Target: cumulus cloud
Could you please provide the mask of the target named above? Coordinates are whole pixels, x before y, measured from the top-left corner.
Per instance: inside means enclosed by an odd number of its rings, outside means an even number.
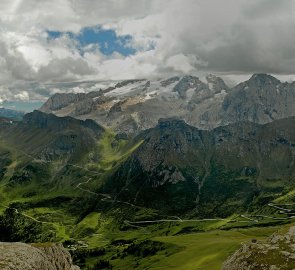
[[[209,72],[221,74],[227,77],[244,77],[251,73],[262,72],[277,74],[293,77],[295,62],[295,0],[289,0],[205,0],[110,0],[106,1],[84,0],[54,0],[50,1],[28,0],[2,0],[0,4],[0,99],[17,99],[21,100],[34,99],[41,99],[57,91],[85,91],[89,89],[97,89],[97,84],[77,86],[77,81],[130,79],[182,73],[200,74]],[[89,44],[83,48],[83,53],[70,33],[78,34],[86,27],[99,27],[115,31],[118,36],[130,36],[131,38],[125,46],[129,46],[137,52],[126,56],[116,52],[110,55],[104,55],[97,44]],[[48,38],[48,30],[64,33],[53,39]],[[71,87],[61,82],[74,83]]]
[[[21,92],[15,95],[14,96],[15,99],[21,101],[28,101],[29,99],[29,93],[26,91],[21,91]]]

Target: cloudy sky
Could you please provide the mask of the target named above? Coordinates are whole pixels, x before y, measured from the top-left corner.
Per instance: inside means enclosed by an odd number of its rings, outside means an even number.
[[[259,72],[276,74],[283,78],[289,79],[294,77],[295,71],[295,1],[289,0],[119,0],[0,0],[0,102],[7,100],[23,101],[34,100],[42,100],[52,93],[64,91],[78,92],[82,91],[95,90],[100,84],[91,81],[114,80],[151,77],[187,73],[200,75],[208,73],[218,74],[232,79],[245,78],[252,73]],[[80,85],[79,81],[87,82]]]

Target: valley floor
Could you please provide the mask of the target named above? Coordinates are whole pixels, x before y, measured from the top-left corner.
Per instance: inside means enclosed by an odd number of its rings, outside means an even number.
[[[189,270],[219,270],[226,259],[231,254],[244,243],[249,241],[254,238],[257,239],[263,239],[277,230],[276,226],[265,229],[265,228],[244,229],[224,231],[220,230],[216,230],[208,232],[173,236],[162,236],[153,238],[153,240],[175,245],[180,247],[180,251],[170,255],[160,254],[147,259],[143,259],[141,266],[136,269],[157,269],[166,270],[170,269]],[[118,260],[113,262],[114,269],[135,269],[135,268],[137,264],[130,260]]]
[[[113,225],[113,220],[97,212],[92,212],[77,223],[76,218],[65,211],[54,207],[38,207],[19,212],[24,216],[37,222],[41,222],[47,229],[55,231],[57,240],[65,243],[68,249],[72,250],[72,254],[79,254],[76,258],[82,269],[91,269],[98,261],[109,262],[113,269],[127,270],[134,269],[148,269],[211,270],[220,269],[224,260],[243,244],[254,239],[263,240],[283,227],[289,227],[291,223],[283,224],[289,221],[281,220],[265,220],[260,225],[253,221],[235,217],[218,221],[214,220],[195,222],[197,221],[186,222],[180,221],[162,222],[145,225],[140,224],[131,226],[126,223],[126,228],[120,229]]]

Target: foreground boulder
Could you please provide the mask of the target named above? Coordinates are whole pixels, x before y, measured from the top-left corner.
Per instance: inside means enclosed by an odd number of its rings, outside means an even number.
[[[246,244],[231,256],[227,260],[224,264],[222,270],[280,270],[295,269],[295,227],[293,227],[284,235],[273,234],[266,242],[258,242],[252,239],[252,243]]]
[[[5,243],[1,242],[0,245],[0,269],[5,270],[79,270],[80,268],[72,264],[72,260],[71,256],[69,252],[63,248],[62,244],[35,244],[13,243]]]

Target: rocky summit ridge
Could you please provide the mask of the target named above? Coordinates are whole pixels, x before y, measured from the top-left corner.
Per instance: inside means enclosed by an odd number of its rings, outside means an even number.
[[[178,76],[156,80],[130,80],[120,82],[104,89],[99,88],[89,93],[71,94],[55,94],[41,107],[41,111],[54,113],[59,116],[71,116],[82,119],[90,118],[103,125],[121,132],[136,133],[155,126],[160,118],[164,118],[176,116],[184,120],[190,125],[204,129],[210,129],[220,126],[241,121],[249,121],[262,124],[278,119],[294,116],[295,106],[295,83],[282,82],[269,74],[254,74],[250,79],[231,88],[221,78],[214,75],[208,75],[204,81],[193,75]]]
[[[86,94],[55,94],[42,106],[40,110],[46,112],[51,112],[59,116],[71,116],[82,119],[90,118],[105,126],[110,127],[117,131],[132,133],[137,133],[145,129],[155,126],[160,118],[165,118],[175,116],[181,117],[191,124],[196,125],[201,125],[202,119],[203,112],[210,111],[214,111],[213,107],[219,107],[216,105],[221,103],[224,97],[230,88],[226,85],[222,79],[213,75],[207,76],[206,82],[201,81],[199,78],[191,75],[185,75],[156,80],[133,80],[123,81],[105,89],[99,89]],[[213,122],[209,125],[214,126]]]

